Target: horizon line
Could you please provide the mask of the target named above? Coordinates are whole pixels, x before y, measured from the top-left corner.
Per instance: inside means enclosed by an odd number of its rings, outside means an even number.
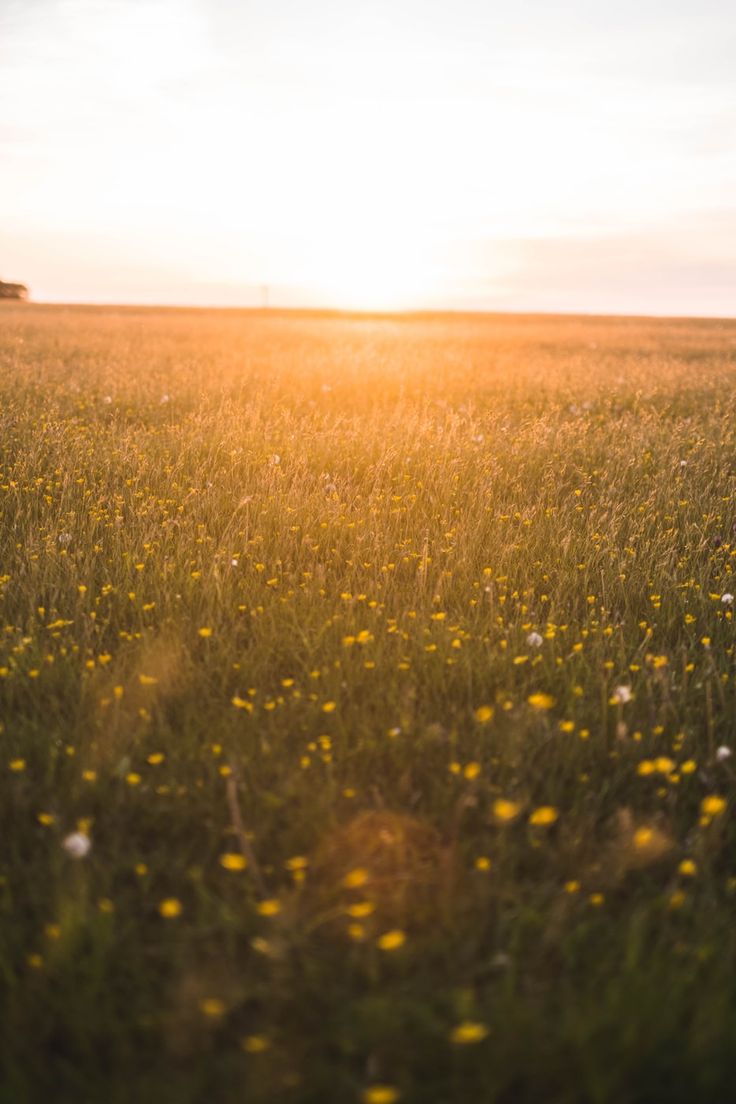
[[[639,320],[736,322],[736,315],[707,314],[625,313],[601,311],[571,310],[560,311],[512,308],[503,309],[446,307],[436,308],[345,308],[325,306],[266,306],[219,304],[108,302],[97,302],[82,300],[7,299],[0,301],[2,306],[79,308],[95,310],[190,311],[209,311],[234,312],[263,315],[303,315],[327,318],[381,319],[390,320],[435,317],[474,317],[565,318]]]

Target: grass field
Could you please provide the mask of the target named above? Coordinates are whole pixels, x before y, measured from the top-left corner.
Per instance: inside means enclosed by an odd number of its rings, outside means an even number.
[[[4,305],[0,311],[0,1101],[334,1104],[715,1101],[732,1100],[736,1063],[736,831],[733,818],[736,679],[732,594],[736,592],[736,322],[517,317],[381,318]]]

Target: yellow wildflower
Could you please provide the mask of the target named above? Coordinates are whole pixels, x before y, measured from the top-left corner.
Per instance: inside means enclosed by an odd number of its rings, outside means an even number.
[[[260,915],[270,917],[278,915],[281,911],[281,904],[279,900],[275,898],[271,898],[261,901],[256,909]]]
[[[347,888],[358,888],[366,884],[369,879],[369,873],[366,869],[358,867],[348,872],[343,879],[343,885]]]
[[[377,941],[377,946],[384,951],[392,951],[400,948],[405,943],[406,937],[405,933],[399,929],[392,929],[382,934]]]
[[[538,711],[546,711],[552,708],[555,704],[555,698],[547,693],[538,692],[529,696],[527,700],[529,705],[534,709]]]
[[[396,1104],[400,1098],[400,1094],[397,1089],[392,1086],[385,1084],[375,1084],[365,1089],[362,1096],[362,1104]]]
[[[551,806],[541,806],[532,812],[529,818],[529,824],[537,826],[548,826],[553,824],[558,819],[559,815],[557,809]]]
[[[701,800],[701,812],[703,816],[711,818],[720,815],[725,811],[727,803],[725,799],[717,795],[709,795]]]
[[[514,801],[502,798],[498,798],[493,805],[493,814],[496,820],[505,823],[512,821],[521,813],[521,805]]]
[[[488,1029],[486,1025],[480,1022],[474,1021],[463,1021],[454,1028],[450,1035],[450,1040],[453,1044],[460,1045],[469,1045],[478,1043],[484,1040],[488,1034]]]
[[[231,871],[241,871],[246,869],[247,865],[246,857],[238,852],[227,852],[220,855],[219,860],[221,866],[225,869]]]
[[[175,898],[168,898],[161,901],[158,907],[159,914],[165,918],[175,918],[180,916],[183,910],[181,902]]]

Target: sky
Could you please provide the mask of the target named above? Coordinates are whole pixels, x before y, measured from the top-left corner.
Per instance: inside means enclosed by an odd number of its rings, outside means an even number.
[[[245,306],[330,306],[372,309],[461,309],[730,316],[736,313],[736,9],[732,0],[355,0],[0,0],[0,278],[26,282],[34,299],[47,301]]]

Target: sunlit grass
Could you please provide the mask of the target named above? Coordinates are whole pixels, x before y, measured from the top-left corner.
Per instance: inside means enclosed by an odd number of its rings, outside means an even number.
[[[378,319],[5,307],[0,312],[0,835],[0,974],[5,1003],[0,1036],[1,1099],[331,1101],[587,1101],[728,1099],[734,1070],[736,842],[731,813],[736,696],[734,679],[736,323],[576,319]]]

